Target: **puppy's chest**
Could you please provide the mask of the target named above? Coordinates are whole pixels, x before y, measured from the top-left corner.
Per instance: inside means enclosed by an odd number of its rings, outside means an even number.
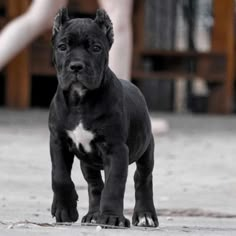
[[[95,138],[95,133],[85,128],[83,123],[81,122],[80,122],[72,129],[67,129],[66,132],[68,136],[71,140],[75,146],[78,150],[82,147],[83,151],[84,151],[87,153],[91,153],[92,151],[91,143]]]

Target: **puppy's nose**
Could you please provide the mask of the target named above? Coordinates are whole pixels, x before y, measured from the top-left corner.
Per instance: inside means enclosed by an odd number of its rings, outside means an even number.
[[[79,61],[72,61],[69,65],[69,70],[70,68],[71,72],[77,73],[83,71],[84,67],[85,69],[85,64],[83,62]]]

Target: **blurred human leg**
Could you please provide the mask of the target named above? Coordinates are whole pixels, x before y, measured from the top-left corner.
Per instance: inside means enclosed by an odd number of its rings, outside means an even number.
[[[133,0],[99,0],[100,6],[106,10],[110,17],[113,23],[114,33],[115,40],[110,52],[109,59],[109,65],[111,69],[115,72],[118,77],[123,79],[130,80],[131,78],[131,71],[132,49],[132,27],[131,23],[132,15],[133,4]],[[157,118],[151,118],[152,126],[152,130],[154,134],[158,134],[165,133],[169,130],[169,126],[167,121],[163,119]]]
[[[18,17],[11,22],[4,28],[0,34],[0,70],[19,52],[25,47],[33,40],[39,35],[52,26],[54,17],[59,9],[67,4],[67,0],[34,0],[29,8],[26,13]]]
[[[132,16],[133,0],[99,0],[100,6],[105,9],[108,13],[113,23],[114,33],[115,40],[110,52],[109,57],[109,64],[110,68],[114,71],[117,76],[122,79],[130,80],[131,72],[132,48],[132,25],[131,27]]]

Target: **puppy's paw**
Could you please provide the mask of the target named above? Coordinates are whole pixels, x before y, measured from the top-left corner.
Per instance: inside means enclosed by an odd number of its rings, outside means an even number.
[[[159,224],[156,214],[154,214],[150,212],[141,213],[135,212],[133,215],[132,219],[132,223],[134,226],[147,227],[158,227],[159,225]]]
[[[79,217],[77,209],[73,208],[68,208],[61,206],[63,207],[57,207],[56,211],[55,212],[56,221],[57,223],[64,222],[76,222],[78,219],[78,215]]]
[[[106,225],[107,225],[108,229],[110,227],[108,226],[113,226],[126,227],[130,227],[130,221],[123,216],[119,216],[109,215],[102,214],[98,216],[97,224]]]
[[[78,220],[79,214],[78,216],[77,205],[77,199],[72,201],[59,201],[57,197],[54,194],[54,197],[51,210],[52,216],[56,217],[56,221],[57,223],[64,222],[75,222]]]
[[[91,213],[89,212],[82,218],[81,223],[89,223],[96,224],[98,219],[99,213],[100,212],[95,212]]]

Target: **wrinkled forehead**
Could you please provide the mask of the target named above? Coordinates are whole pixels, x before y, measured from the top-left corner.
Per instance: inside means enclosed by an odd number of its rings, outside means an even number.
[[[105,35],[99,27],[92,19],[86,19],[73,19],[68,21],[63,27],[58,36],[58,40],[64,40],[62,39],[75,41],[78,43],[82,43],[87,40],[90,40],[97,41],[104,44],[108,46],[108,42],[106,37]]]

